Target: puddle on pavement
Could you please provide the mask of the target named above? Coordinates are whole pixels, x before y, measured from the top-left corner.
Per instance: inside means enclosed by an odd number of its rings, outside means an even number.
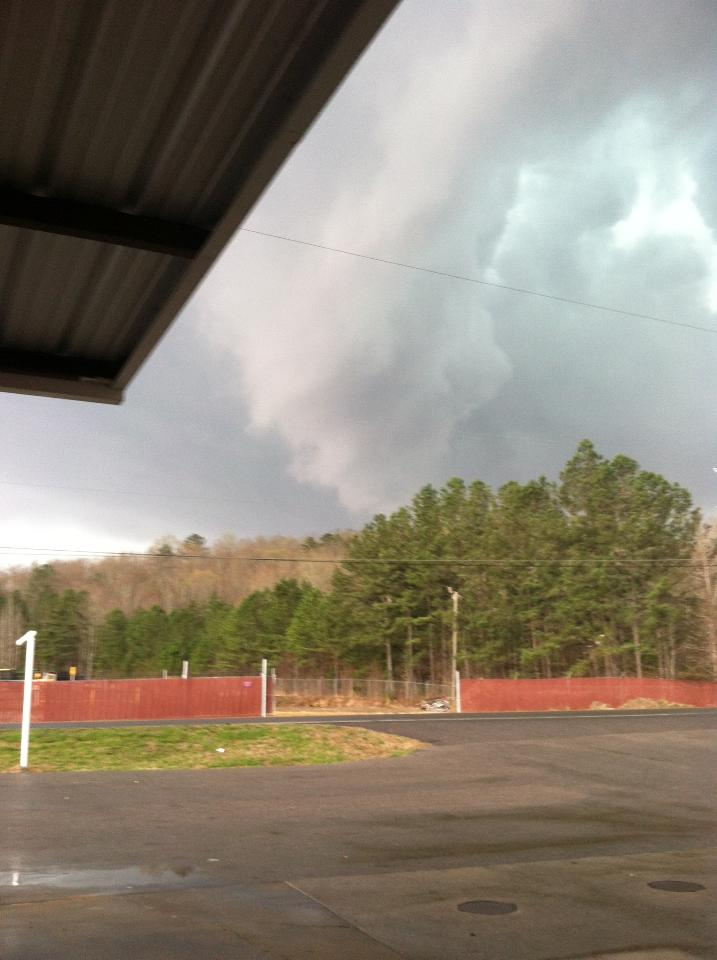
[[[707,889],[703,884],[694,882],[677,880],[658,880],[647,883],[650,888],[658,890],[683,893],[686,892],[697,892]]]
[[[696,954],[684,952],[682,949],[652,947],[644,949],[630,949],[623,951],[585,955],[572,959],[575,960],[701,960]]]
[[[503,915],[516,912],[518,908],[515,903],[504,901],[480,900],[474,900],[461,903],[457,906],[458,911],[476,914],[491,915]]]
[[[186,863],[163,867],[147,865],[108,869],[77,869],[49,868],[45,870],[27,871],[20,870],[0,871],[0,888],[11,888],[46,887],[54,889],[101,892],[121,892],[137,888],[157,888],[197,886],[209,881],[208,875]]]

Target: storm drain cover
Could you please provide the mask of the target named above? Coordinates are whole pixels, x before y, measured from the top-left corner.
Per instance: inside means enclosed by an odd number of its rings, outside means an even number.
[[[488,900],[473,900],[460,903],[457,909],[462,912],[489,915],[495,915],[508,914],[516,911],[518,906],[514,903]]]
[[[694,882],[675,880],[659,880],[650,882],[649,881],[648,886],[654,889],[677,892],[695,892],[706,889],[704,885]]]

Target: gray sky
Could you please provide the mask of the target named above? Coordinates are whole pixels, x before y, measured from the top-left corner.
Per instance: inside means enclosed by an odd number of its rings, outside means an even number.
[[[138,377],[121,408],[1,394],[0,490],[3,500],[1,545],[94,550],[143,549],[162,534],[306,534],[362,524],[371,514],[404,503],[421,485],[459,475],[494,483],[556,473],[585,435],[609,456],[621,451],[688,487],[707,512],[717,504],[711,413],[717,405],[713,360],[717,337],[701,332],[531,297],[240,232]],[[261,231],[717,329],[717,125],[715,116],[717,8],[710,0],[511,0],[405,0],[245,224]]]

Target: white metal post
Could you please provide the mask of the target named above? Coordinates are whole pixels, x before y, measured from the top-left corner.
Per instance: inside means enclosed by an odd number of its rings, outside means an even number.
[[[458,646],[458,624],[459,602],[461,595],[456,590],[451,587],[446,587],[452,599],[452,621],[451,644],[451,654],[450,675],[453,686],[453,695],[456,703],[458,699],[458,693],[455,684],[455,679],[457,672]]]
[[[456,669],[455,676],[455,709],[456,713],[462,713],[461,690],[461,683],[460,672]]]
[[[266,658],[263,658],[261,662],[261,717],[267,717],[267,676],[268,662]]]
[[[189,660],[182,660],[182,673],[181,675],[182,679],[188,679],[189,673]]]
[[[34,660],[35,640],[37,631],[31,629],[16,641],[17,646],[26,645],[24,686],[23,691],[23,704],[21,728],[20,768],[25,770],[28,766],[29,752],[29,743],[32,701],[32,686],[34,666]]]

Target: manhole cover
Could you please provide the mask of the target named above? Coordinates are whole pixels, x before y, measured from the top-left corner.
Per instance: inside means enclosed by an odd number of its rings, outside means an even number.
[[[649,881],[648,886],[654,889],[677,892],[695,892],[706,889],[704,885],[695,882],[691,882],[676,880],[659,880],[650,882]]]
[[[474,900],[464,902],[458,905],[458,910],[462,912],[489,915],[495,915],[508,914],[516,911],[517,907],[516,903],[487,900]]]

